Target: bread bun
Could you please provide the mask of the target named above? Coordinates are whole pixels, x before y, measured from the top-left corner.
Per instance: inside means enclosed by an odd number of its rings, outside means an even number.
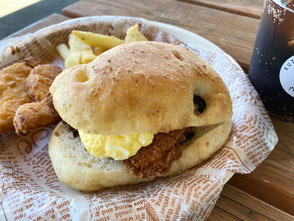
[[[91,191],[119,185],[132,184],[147,181],[146,179],[139,179],[133,176],[121,161],[117,161],[110,158],[94,158],[83,146],[79,137],[74,137],[72,131],[68,128],[70,127],[62,122],[60,122],[52,133],[49,143],[49,153],[53,166],[60,181],[76,189]],[[173,162],[170,172],[167,174],[158,174],[158,176],[166,176],[179,173],[197,165],[210,157],[214,153],[224,145],[230,132],[231,126],[230,121],[215,125],[206,127],[194,128],[195,132],[194,138],[184,146],[181,159]]]
[[[75,128],[81,129],[87,133],[111,135],[121,135],[135,133],[154,132],[152,133],[165,132],[192,126],[196,127],[217,124],[230,121],[232,110],[230,95],[224,83],[212,67],[200,59],[194,53],[183,47],[159,42],[148,42],[144,41],[120,45],[103,53],[90,63],[73,67],[62,72],[55,80],[50,89],[55,107],[62,119]],[[203,113],[196,115],[194,112],[193,95],[201,96],[206,101],[206,108]]]

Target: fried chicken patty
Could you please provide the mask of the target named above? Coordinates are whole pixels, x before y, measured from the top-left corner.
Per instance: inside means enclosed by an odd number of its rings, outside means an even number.
[[[130,169],[131,173],[138,178],[146,178],[150,180],[155,179],[157,173],[168,173],[171,167],[172,162],[179,159],[182,153],[182,146],[179,144],[194,135],[194,134],[191,128],[182,128],[184,129],[175,130],[168,133],[159,133],[155,135],[153,141],[150,145],[143,147],[133,156],[126,160],[122,161],[126,167]]]

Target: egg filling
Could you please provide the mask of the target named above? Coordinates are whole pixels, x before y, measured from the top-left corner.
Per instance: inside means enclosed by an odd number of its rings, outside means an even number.
[[[127,159],[136,154],[141,147],[150,145],[153,141],[154,135],[153,133],[135,133],[128,135],[111,135],[89,134],[85,133],[81,130],[78,130],[82,143],[87,150],[95,157],[100,158],[110,157],[116,160],[123,160]]]

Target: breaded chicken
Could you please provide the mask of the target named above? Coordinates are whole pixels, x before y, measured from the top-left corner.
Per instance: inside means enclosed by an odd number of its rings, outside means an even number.
[[[185,141],[194,135],[193,130],[189,127],[181,129],[172,131],[168,133],[159,133],[155,135],[153,141],[150,145],[143,147],[133,156],[126,160],[122,161],[126,167],[130,169],[131,173],[138,178],[147,178],[151,180],[155,179],[157,173],[168,173],[170,169],[172,163],[180,158],[182,153],[182,149],[181,142]]]
[[[14,126],[17,134],[22,136],[28,133],[34,129],[40,126],[44,126],[53,123],[57,122],[61,119],[60,118],[58,114],[54,108],[51,94],[49,92],[47,95],[42,101],[25,104],[21,106],[17,109],[16,114],[13,121]]]
[[[38,64],[38,60],[33,58],[29,58],[22,62],[16,63],[7,67],[0,71],[0,133],[13,130],[13,118],[18,107],[25,103],[32,102],[31,98],[28,94],[26,88],[26,79],[29,75],[33,67]]]
[[[62,71],[59,67],[50,64],[46,64],[44,65],[39,65],[32,70],[32,71],[26,80],[26,84],[29,95],[33,97],[35,101],[39,101],[43,100],[46,96],[53,81],[58,74]]]
[[[13,123],[17,134],[20,135],[24,135],[28,133],[39,126],[43,126],[59,121],[60,117],[54,108],[52,101],[52,97],[49,93],[49,89],[56,76],[62,71],[59,67],[49,64],[44,65],[39,65],[32,70],[30,74],[26,80],[26,85],[28,93],[35,102],[23,105],[18,108],[15,115]]]

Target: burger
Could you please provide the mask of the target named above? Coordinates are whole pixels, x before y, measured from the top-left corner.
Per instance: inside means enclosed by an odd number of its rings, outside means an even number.
[[[63,71],[54,81],[50,89],[53,99],[54,106],[62,119],[52,133],[49,143],[49,153],[53,166],[60,181],[76,189],[91,191],[120,185],[131,184],[152,180],[157,177],[178,174],[206,160],[224,145],[228,138],[231,128],[232,105],[229,93],[223,81],[210,65],[201,60],[198,56],[186,48],[170,44],[158,42],[134,42],[121,45],[106,51],[89,64],[78,65]]]

